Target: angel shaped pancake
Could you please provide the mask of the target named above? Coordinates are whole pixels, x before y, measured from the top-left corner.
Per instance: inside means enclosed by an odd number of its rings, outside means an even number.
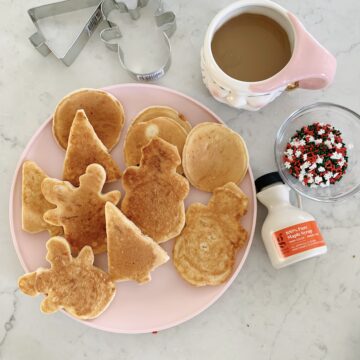
[[[91,164],[86,169],[86,173],[80,177],[80,186],[76,188],[68,182],[49,178],[44,180],[42,184],[42,191],[46,199],[51,203],[57,205],[56,209],[48,210],[44,215],[44,219],[50,224],[63,226],[65,237],[68,241],[74,254],[78,253],[85,245],[90,245],[96,254],[106,251],[105,205],[107,201],[116,205],[120,201],[121,193],[118,191],[112,191],[105,194],[101,193],[105,181],[106,175],[104,168],[98,164]]]
[[[41,293],[47,295],[41,304],[41,310],[45,313],[51,313],[63,308],[72,315],[80,319],[92,319],[100,315],[109,305],[115,294],[115,286],[108,274],[93,265],[94,257],[92,250],[89,246],[84,247],[76,258],[71,257],[70,246],[64,238],[60,237],[54,237],[47,241],[46,247],[48,251],[46,259],[51,265],[51,269],[46,269],[40,268],[34,272],[26,274],[19,278],[18,284],[21,291],[30,296],[35,296]]]
[[[121,208],[125,215],[139,227],[143,233],[149,236],[159,243],[166,241],[179,234],[184,226],[185,218],[184,198],[188,195],[189,189],[189,182],[175,171],[181,160],[176,147],[159,138],[153,138],[142,150],[142,155],[139,167],[133,166],[127,168],[123,175],[122,182],[126,194],[122,203]]]
[[[186,224],[181,234],[176,238],[173,253],[173,259],[175,267],[183,278],[191,284],[196,286],[213,285],[217,285],[226,281],[232,273],[237,250],[243,246],[247,238],[247,233],[240,223],[240,219],[246,212],[248,204],[248,200],[245,194],[233,183],[228,183],[222,187],[216,188],[207,206],[197,203],[190,205],[186,213]]]

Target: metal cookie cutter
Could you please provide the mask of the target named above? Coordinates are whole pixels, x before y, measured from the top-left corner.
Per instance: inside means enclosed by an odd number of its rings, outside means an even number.
[[[67,0],[40,6],[29,9],[28,13],[37,30],[29,39],[35,48],[44,56],[46,56],[50,53],[52,53],[66,65],[70,66],[83,48],[99,23],[104,19],[102,18],[101,5],[102,1],[98,0]],[[81,32],[80,32],[75,40],[67,50],[64,56],[60,55],[49,46],[46,39],[41,31],[38,22],[38,20],[48,17],[87,8],[96,6],[96,8],[92,14]]]
[[[153,71],[146,73],[140,73],[132,71],[126,64],[124,53],[119,44],[111,42],[122,37],[119,27],[114,23],[108,20],[108,17],[111,11],[116,10],[122,12],[128,12],[132,19],[135,20],[140,17],[140,13],[139,9],[147,5],[149,0],[138,0],[136,9],[128,9],[125,3],[112,0],[104,0],[102,4],[102,12],[104,19],[109,23],[109,28],[102,30],[100,34],[101,39],[110,50],[117,52],[120,64],[134,79],[141,81],[153,81],[162,77],[166,72],[170,66],[171,62],[171,49],[170,38],[176,29],[176,18],[174,12],[164,12],[163,10],[162,1],[160,1],[157,9],[154,14],[154,18],[157,26],[162,32],[168,51],[164,62],[161,67]]]

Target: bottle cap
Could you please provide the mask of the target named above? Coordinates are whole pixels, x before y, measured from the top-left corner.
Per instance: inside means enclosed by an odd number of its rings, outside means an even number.
[[[259,192],[265,187],[275,183],[280,182],[284,183],[278,172],[272,172],[263,175],[256,179],[255,182],[256,192]]]

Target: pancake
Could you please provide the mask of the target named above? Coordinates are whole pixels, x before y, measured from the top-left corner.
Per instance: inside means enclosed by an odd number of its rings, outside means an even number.
[[[22,168],[22,229],[27,232],[32,233],[36,233],[47,230],[51,236],[63,234],[63,230],[61,226],[54,226],[46,222],[43,218],[44,213],[48,210],[52,209],[56,207],[45,199],[41,191],[41,182],[48,177],[42,169],[33,161],[24,161]]]
[[[170,118],[177,122],[187,133],[191,130],[191,124],[187,121],[185,117],[176,110],[170,107],[166,106],[151,106],[144,109],[134,117],[131,126],[142,122],[146,122],[155,118],[161,117],[165,117]]]
[[[94,89],[80,89],[67,95],[60,101],[55,110],[53,117],[53,134],[58,143],[63,149],[67,149],[69,135],[72,123],[77,111],[81,109],[84,110],[88,117],[90,122],[99,138],[109,151],[117,144],[120,138],[121,131],[124,124],[124,112],[122,104],[112,95],[105,91]]]
[[[171,144],[176,146],[181,155],[187,135],[186,131],[176,122],[170,118],[163,117],[159,117],[148,121],[136,124],[130,127],[126,136],[124,147],[124,154],[126,166],[139,165],[141,156],[141,150],[143,146],[147,145],[150,140],[155,137],[161,138]],[[180,174],[184,172],[180,164],[177,170]]]
[[[42,292],[45,296],[41,303],[41,311],[45,313],[52,313],[62,309],[66,310],[70,314],[79,319],[93,319],[100,315],[108,306],[114,297],[116,289],[108,274],[93,265],[94,259],[94,255],[90,247],[87,246],[82,249],[77,258],[71,257],[70,247],[66,240],[61,237],[53,237],[46,242],[47,252],[47,260],[51,265],[50,269],[40,268],[34,272],[26,274],[19,278],[18,284],[21,291],[29,296],[35,296]]]
[[[240,183],[245,176],[248,168],[248,154],[245,142],[240,135],[221,124],[215,123],[201,123],[192,129],[187,138],[183,150],[182,163],[185,175],[193,186],[201,190],[211,192],[216,188],[224,185],[229,182]]]
[[[240,219],[246,212],[248,205],[248,198],[235,184],[231,183],[216,189],[207,205],[196,203],[190,205],[186,213],[186,224],[182,232],[175,240],[175,244],[173,250],[173,261],[176,268],[183,279],[194,286],[218,285],[227,281],[233,272],[236,254],[239,249],[244,246],[247,238],[247,233],[240,223]]]
[[[168,261],[169,258],[166,252],[151,238],[143,234],[139,228],[132,222],[114,205],[110,203],[106,203],[106,208],[105,212],[106,216],[107,247],[108,251],[108,271],[111,277],[115,281],[135,280],[139,283],[144,283],[151,280],[150,272],[159,266]]]
[[[142,155],[139,167],[132,166],[127,168],[124,173],[122,180],[123,187],[126,193],[121,205],[121,209],[125,215],[139,227],[143,233],[149,236],[159,243],[169,240],[180,233],[185,223],[185,215],[184,200],[189,191],[189,183],[184,177],[176,173],[176,169],[180,163],[180,157],[176,147],[159,138],[153,138],[142,150]]]
[[[106,172],[106,182],[112,182],[118,180],[121,176],[121,172],[118,166],[109,153],[107,149],[97,136],[84,111],[82,110],[77,111],[77,112],[71,128],[68,146],[65,157],[63,169],[63,179],[69,181],[75,186],[79,186],[79,177],[85,172],[88,165],[95,163],[97,163],[104,167]]]
[[[106,175],[103,167],[98,164],[92,164],[87,167],[85,174],[80,177],[80,186],[76,188],[68,182],[49,178],[44,180],[42,184],[42,191],[46,199],[51,203],[57,206],[55,209],[49,210],[44,214],[44,219],[51,224],[59,226],[63,226],[65,237],[69,243],[74,254],[77,254],[84,246],[89,245],[93,250],[95,254],[107,251],[106,237],[105,214],[105,206],[106,202],[111,202],[116,205],[119,201],[122,194],[118,191],[112,191],[105,194],[101,192],[104,184]]]

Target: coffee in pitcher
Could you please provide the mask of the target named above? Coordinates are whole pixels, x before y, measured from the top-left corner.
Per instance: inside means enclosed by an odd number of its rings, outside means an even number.
[[[218,65],[226,74],[235,79],[246,82],[254,82],[267,79],[278,73],[290,60],[292,53],[290,42],[286,31],[274,20],[264,15],[249,13],[242,13],[225,22],[214,34],[211,45],[211,49],[215,60]]]

